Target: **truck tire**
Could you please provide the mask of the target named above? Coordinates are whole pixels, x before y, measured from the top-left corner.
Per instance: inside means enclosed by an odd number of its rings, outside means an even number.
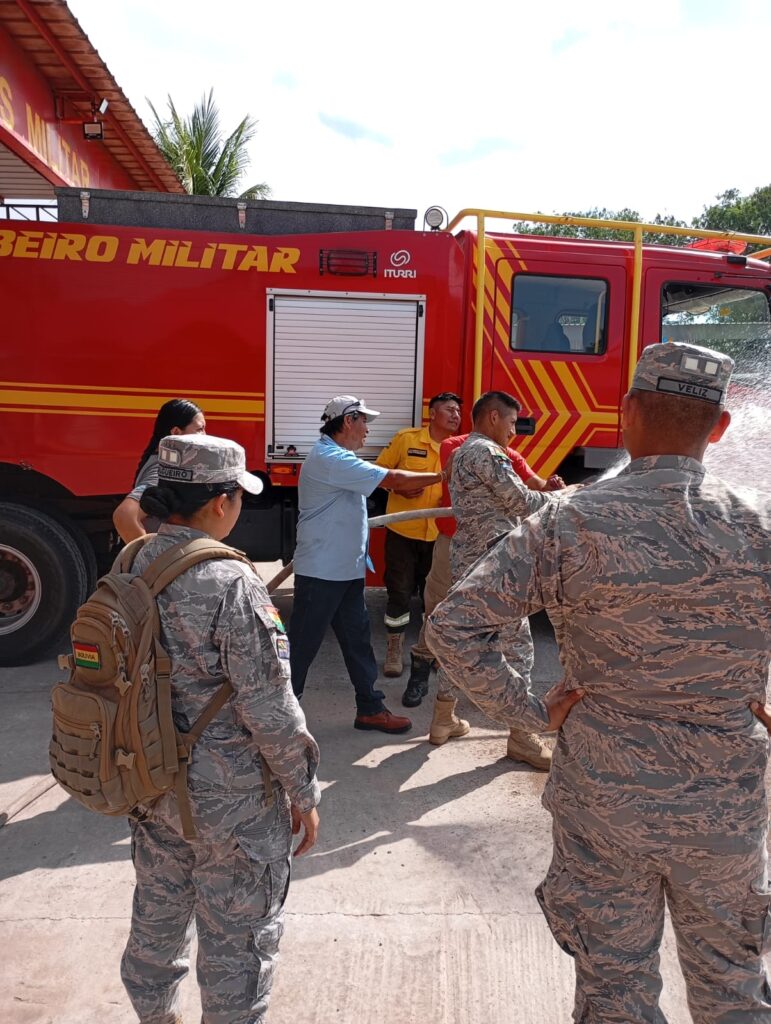
[[[58,523],[61,529],[73,539],[77,545],[85,565],[87,576],[87,594],[93,593],[99,575],[97,558],[94,547],[89,538],[77,524],[68,520],[65,516],[60,514],[55,510],[46,510],[44,514],[48,515]]]
[[[36,509],[8,503],[0,503],[0,665],[18,665],[31,661],[64,633],[74,618],[78,606],[84,602],[89,593],[89,574],[85,559],[74,537],[63,524]]]

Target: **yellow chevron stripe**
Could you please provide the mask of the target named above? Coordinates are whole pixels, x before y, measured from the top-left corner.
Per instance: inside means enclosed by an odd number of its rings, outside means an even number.
[[[547,453],[545,453],[539,471],[541,475],[548,476],[557,469],[567,454],[573,450],[577,438],[580,437],[585,425],[582,421],[578,421],[561,442],[559,446],[555,447]]]
[[[541,383],[546,394],[551,400],[551,404],[548,408],[558,411],[563,411],[567,409],[563,399],[556,388],[544,364],[534,359],[529,365],[532,369],[534,374]],[[549,363],[550,368],[556,364]]]
[[[509,261],[511,254],[517,260],[522,271],[526,271],[527,267],[520,254],[510,239],[496,239],[486,235],[486,242],[491,246],[496,246],[502,258]]]
[[[557,469],[563,458],[579,444],[585,445],[599,431],[608,429],[605,425],[591,425],[596,418],[596,413],[588,417],[583,415],[563,439],[558,447],[548,454],[543,463],[543,470],[547,475]],[[612,414],[600,414],[603,418],[607,417],[610,427],[614,426]],[[590,430],[586,435],[582,437],[585,430]]]
[[[591,397],[596,410],[608,410],[617,411],[616,406],[600,404],[597,400],[592,389],[589,385],[587,380],[580,365],[578,363],[573,364],[575,372],[579,375],[584,385],[587,392]]]
[[[508,245],[511,251],[520,264],[520,266],[523,271],[527,271],[527,267],[524,261],[516,248],[512,242],[508,242]]]
[[[0,402],[6,407],[16,408],[35,407],[39,409],[47,407],[58,407],[60,411],[114,410],[114,415],[144,415],[157,412],[158,398],[148,395],[106,394],[91,393],[87,395],[74,392],[47,390],[24,390],[0,387]],[[264,413],[264,403],[262,399],[249,400],[209,397],[206,402],[206,415],[249,414],[256,416]]]
[[[530,387],[530,393],[525,393],[521,384],[517,383],[509,367],[504,360],[497,347],[494,351],[497,359],[513,386],[514,394],[529,405],[534,405],[536,409],[544,405],[540,397],[534,397],[538,394],[535,389]],[[524,457],[528,457],[531,449],[540,447],[540,438],[537,434],[518,438],[517,448]]]
[[[523,360],[518,363],[518,370],[530,392],[530,396],[535,402],[535,408],[539,411],[546,411],[548,408],[548,402],[537,381],[533,369],[534,363]]]
[[[565,389],[573,400],[573,404],[575,409],[582,412],[590,409],[573,376],[571,364],[559,362],[549,364],[551,369],[559,379]]]
[[[559,461],[576,447],[590,425],[583,418],[575,424],[564,438],[555,453]]]
[[[484,270],[485,278],[485,312],[489,317],[493,324],[494,330],[497,326],[497,318],[495,315],[495,307],[494,303],[495,287],[494,275],[489,272],[487,264],[487,251],[489,250],[494,257],[500,251],[490,240],[486,239],[485,252],[485,266]],[[494,338],[485,327],[484,333],[489,343],[494,346]]]
[[[584,439],[583,444],[586,445],[599,433],[606,433],[610,431],[607,425],[594,425],[590,431]],[[617,428],[617,423],[609,425],[612,427],[610,428]],[[615,429],[611,431],[616,433]]]
[[[497,332],[506,349],[509,349],[510,345],[509,327],[510,323],[510,304],[505,297],[501,289],[497,291],[495,324]],[[495,292],[495,283],[492,279],[492,275],[488,275],[491,293]],[[491,246],[501,259],[505,259],[505,256],[498,248]]]
[[[565,413],[556,415],[555,419],[545,432],[541,434],[535,447],[538,452],[544,452],[544,460],[550,457],[547,453],[555,453],[564,452],[563,445],[555,446],[555,439],[562,431],[569,420],[569,416]],[[562,454],[556,458],[558,463],[562,461]]]
[[[552,422],[544,433],[540,437],[540,448],[547,449],[551,446],[555,438],[559,435],[570,420],[571,413],[565,409],[565,405],[552,383],[543,365],[536,362],[531,365],[535,375],[537,375],[544,388],[551,396],[552,405],[545,407],[556,413]]]
[[[558,412],[555,419],[545,433],[519,438],[517,448],[528,460],[536,471],[550,473],[560,465],[566,451],[570,451],[584,430],[590,429],[589,437],[600,431],[613,430],[617,428],[618,418],[617,412],[596,412],[592,410],[579,410],[579,418],[567,434],[561,441],[559,447],[550,452],[547,451],[553,437],[557,436],[569,419],[569,412]],[[511,382],[516,393],[527,401],[533,401],[536,409],[544,410],[548,406],[533,379],[530,383],[531,395],[522,394],[522,385],[517,383],[501,353],[496,348],[495,355],[502,369]],[[525,368],[531,369],[540,364],[527,364],[523,363],[518,366],[523,377],[530,378]],[[581,395],[581,400],[585,407],[585,401]]]

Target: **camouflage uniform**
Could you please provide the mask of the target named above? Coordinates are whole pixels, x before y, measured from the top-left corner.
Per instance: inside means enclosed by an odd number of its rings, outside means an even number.
[[[452,539],[450,556],[453,579],[457,581],[467,573],[471,565],[492,546],[497,539],[518,525],[520,519],[529,516],[544,506],[550,499],[549,494],[527,488],[515,472],[507,452],[491,439],[477,432],[472,432],[454,455],[449,486],[453,511],[457,522],[457,529]]]
[[[520,519],[529,516],[549,502],[550,496],[543,492],[528,489],[515,472],[508,454],[496,442],[484,435],[473,431],[454,455],[449,487],[457,528],[450,545],[450,561],[453,582],[462,579],[476,560],[486,552],[496,540],[518,525]],[[528,618],[524,617],[519,622],[511,622],[506,631],[507,648],[527,670],[528,678],[534,662],[534,651]],[[441,667],[438,673],[439,694],[448,694],[452,690]]]
[[[289,882],[291,834],[289,800],[303,812],[311,809],[320,801],[317,779],[318,751],[290,685],[288,643],[281,620],[258,576],[244,563],[214,559],[195,566],[173,581],[159,597],[163,644],[172,661],[173,711],[178,728],[187,730],[226,678],[236,691],[193,748],[188,787],[197,838],[184,840],[174,792],[165,795],[142,822],[132,824],[132,852],[137,876],[130,938],[122,962],[122,978],[142,1024],[173,1024],[178,1014],[178,985],[187,973],[194,916],[199,940],[198,973],[205,1024],[258,1024],[264,1022],[283,924],[283,906]],[[140,552],[134,565],[140,572],[158,555],[178,542],[206,536],[193,528],[164,525]],[[273,774],[272,792],[265,792],[262,757]]]
[[[771,637],[771,498],[724,484],[693,458],[663,455],[636,459],[618,476],[556,501],[509,534],[478,564],[431,617],[427,636],[449,677],[491,716],[541,730],[548,717],[544,704],[529,691],[526,670],[501,642],[509,622],[545,608],[554,625],[568,688],[584,687],[587,696],[573,707],[561,730],[543,799],[554,818],[553,861],[537,895],[556,940],[576,959],[575,1022],[666,1024],[657,1003],[661,985],[657,962],[667,896],[693,1019],[700,1024],[747,1024],[771,1020],[771,993],[761,957],[768,945],[767,808],[764,782],[769,742],[765,727],[751,714],[750,701],[765,701]],[[672,391],[681,377],[674,373],[659,390]]]

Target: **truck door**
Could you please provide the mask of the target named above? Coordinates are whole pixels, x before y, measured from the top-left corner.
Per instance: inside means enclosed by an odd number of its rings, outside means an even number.
[[[322,412],[329,399],[341,394],[352,394],[383,413],[370,426],[367,446],[357,453],[373,459],[399,429],[420,424],[422,413],[423,355],[426,296],[268,290],[266,422],[267,461],[304,459],[319,436]]]
[[[545,476],[557,470],[568,456],[579,454],[587,468],[602,468],[614,461],[619,440],[619,403],[625,389],[622,374],[626,313],[626,274],[623,262],[559,262],[503,258],[496,263],[493,343],[488,378],[490,387],[511,392],[522,402],[523,428],[532,432],[519,437],[515,443],[534,471]]]
[[[769,288],[762,280],[737,273],[706,271],[692,271],[687,268],[657,267],[648,270],[645,275],[642,346],[661,341],[687,341],[732,355],[736,363],[733,379],[734,388],[765,388],[771,366],[771,313],[769,309]]]

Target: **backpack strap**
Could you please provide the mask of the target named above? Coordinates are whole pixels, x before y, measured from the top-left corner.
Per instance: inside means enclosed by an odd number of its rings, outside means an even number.
[[[151,538],[155,536],[154,534],[145,534],[127,543],[119,552],[115,559],[110,571],[114,573],[125,573],[129,572],[138,553]]]
[[[179,746],[177,752],[178,771],[175,786],[178,809],[184,837],[190,839],[196,837],[187,785],[187,767],[190,760],[193,745],[200,737],[205,729],[234,693],[233,685],[227,679],[210,700],[191,728],[187,733],[178,733]],[[273,784],[273,776],[265,757],[260,753],[266,804],[272,805],[274,801]]]
[[[195,837],[195,831],[187,784],[187,768],[191,755],[192,748],[203,732],[232,695],[234,691],[230,681],[226,680],[212,697],[187,733],[178,733],[179,746],[178,751],[178,768],[175,786],[178,808],[184,836],[188,839]]]
[[[198,538],[174,545],[154,560],[140,576],[154,598],[174,580],[188,569],[206,560],[226,558],[241,561],[253,567],[253,563],[242,553],[220,542],[207,538]],[[177,769],[175,788],[184,838],[190,839],[196,837],[187,785],[187,769],[193,746],[205,729],[234,693],[232,683],[227,679],[212,697],[187,733],[180,733],[169,723],[174,733],[168,728],[161,733],[177,734],[178,746],[176,751],[164,749],[164,762]],[[155,635],[155,655],[156,677],[159,693],[163,692],[167,699],[159,700],[159,707],[171,709],[170,688],[171,661],[159,642],[156,618]],[[266,773],[266,763],[263,758],[263,776],[266,783],[266,796],[272,800],[272,786]]]
[[[211,558],[233,558],[251,563],[243,554],[219,542],[204,537],[174,545],[151,562],[140,578],[148,588],[153,598],[152,642],[154,646],[155,671],[159,697],[159,712],[163,720],[161,731],[164,766],[168,773],[176,771],[178,764],[178,748],[171,738],[178,735],[171,718],[171,660],[161,645],[159,636],[160,626],[158,609],[155,599],[162,590],[178,576],[194,565]],[[191,740],[190,746],[224,704],[232,692],[231,686],[229,693],[220,695],[220,702],[215,706],[207,705],[195,725],[208,714],[200,729]],[[184,803],[180,797],[180,809]],[[187,812],[190,817],[189,804]]]
[[[176,578],[190,568],[203,561],[214,559],[230,559],[242,561],[253,568],[253,563],[245,554],[220,542],[207,538],[197,538],[191,541],[185,541],[173,546],[155,559],[142,574],[142,578],[155,597]]]

